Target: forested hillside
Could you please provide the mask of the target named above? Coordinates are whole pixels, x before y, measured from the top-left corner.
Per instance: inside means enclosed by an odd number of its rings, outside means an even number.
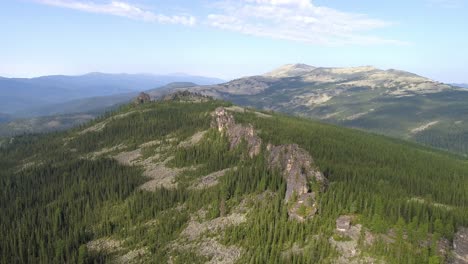
[[[177,97],[162,101],[127,105],[88,124],[66,132],[20,136],[0,142],[0,263],[446,263],[464,258],[464,247],[453,248],[454,243],[467,244],[462,235],[468,225],[468,162],[461,157],[402,141],[280,114],[236,107],[227,102],[201,97],[191,98]],[[305,185],[298,185],[297,178],[306,180]]]

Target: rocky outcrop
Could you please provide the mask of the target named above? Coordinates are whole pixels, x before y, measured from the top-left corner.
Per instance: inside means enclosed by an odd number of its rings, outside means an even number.
[[[184,91],[178,91],[167,95],[162,98],[163,101],[169,101],[190,102],[203,102],[208,101],[213,99],[212,97],[205,95],[200,94],[202,93],[197,93],[191,92],[187,90],[182,90]]]
[[[334,246],[338,253],[339,254],[337,259],[335,259],[333,263],[342,264],[362,264],[367,263],[371,264],[380,263],[384,263],[384,261],[375,259],[371,257],[364,254],[359,246],[359,241],[362,231],[364,227],[360,224],[355,224],[351,223],[355,220],[355,217],[351,215],[343,215],[338,217],[336,221],[336,225],[335,234],[329,238],[329,243]],[[369,241],[369,236],[373,236],[373,234],[364,229],[365,237],[365,245],[368,246],[374,242]]]
[[[352,217],[347,215],[343,215],[343,216],[338,217],[336,221],[336,231],[341,233],[345,233],[350,230]]]
[[[301,148],[296,144],[292,144],[276,146],[270,144],[266,147],[269,152],[269,163],[271,167],[279,167],[283,172],[287,181],[286,201],[290,199],[294,192],[299,196],[307,193],[311,191],[308,185],[308,181],[311,180],[317,182],[320,190],[323,191],[326,185],[326,179],[321,172],[315,169],[313,159],[307,151]]]
[[[151,101],[151,97],[147,93],[141,92],[134,100],[134,104],[137,105],[143,104]]]
[[[327,185],[327,181],[323,174],[314,166],[314,161],[308,152],[295,144],[282,145],[276,146],[268,144],[266,153],[265,153],[270,169],[279,169],[286,181],[287,188],[284,202],[288,203],[288,210],[290,218],[302,221],[313,216],[317,211],[317,197],[319,192],[323,192]],[[219,107],[214,111],[212,126],[220,132],[226,133],[229,139],[231,148],[237,147],[244,140],[247,144],[250,157],[258,155],[261,151],[262,145],[262,140],[257,136],[252,124],[244,125],[236,124],[233,116],[224,107]]]
[[[262,140],[257,136],[254,129],[252,125],[245,126],[240,124],[236,124],[232,115],[222,107],[218,107],[213,114],[214,120],[213,118],[212,127],[216,128],[220,132],[225,132],[229,139],[231,149],[237,146],[244,140],[246,141],[249,151],[250,157],[256,156],[260,153],[261,149]]]
[[[267,147],[269,164],[271,168],[277,168],[281,170],[284,178],[287,182],[287,186],[285,200],[289,205],[289,216],[297,220],[302,221],[314,215],[317,210],[317,205],[316,201],[318,192],[323,192],[327,184],[327,180],[321,172],[315,168],[313,160],[309,153],[305,150],[301,148],[296,144],[292,144],[276,146],[269,144]]]
[[[468,228],[461,228],[455,235],[453,241],[453,264],[467,264],[468,262]]]

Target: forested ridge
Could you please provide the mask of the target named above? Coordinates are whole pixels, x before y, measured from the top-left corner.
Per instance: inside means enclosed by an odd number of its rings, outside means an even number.
[[[232,149],[226,136],[210,126],[212,119],[211,113],[219,106],[230,107],[228,102],[211,100],[204,102],[163,101],[124,106],[76,129],[59,133],[20,136],[3,143],[0,148],[0,263],[106,263],[110,262],[163,263],[216,263],[219,257],[238,263],[336,263],[342,254],[329,240],[345,241],[350,238],[340,236],[335,232],[336,219],[341,215],[352,215],[354,224],[363,225],[358,244],[359,253],[352,260],[364,259],[387,263],[447,263],[452,256],[447,248],[443,253],[440,247],[441,240],[450,243],[459,227],[468,226],[468,162],[462,157],[394,139],[274,113],[260,113],[253,110],[231,112],[237,122],[252,125],[264,143],[258,156],[250,157],[245,142]],[[270,168],[265,157],[267,142],[275,145],[295,143],[310,153],[319,169],[329,179],[328,189],[318,197],[319,212],[305,223],[288,219],[288,205],[284,201],[286,183],[278,171]],[[162,174],[172,177],[164,184],[156,182]],[[141,187],[153,181],[152,190]],[[366,243],[366,234],[372,234],[373,240]]]

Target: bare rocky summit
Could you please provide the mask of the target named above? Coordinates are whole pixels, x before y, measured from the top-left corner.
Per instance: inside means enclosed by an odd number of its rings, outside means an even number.
[[[272,71],[265,74],[263,75],[266,76],[276,78],[294,77],[302,75],[308,73],[313,70],[317,68],[316,67],[304,64],[287,64],[285,65],[280,67]]]

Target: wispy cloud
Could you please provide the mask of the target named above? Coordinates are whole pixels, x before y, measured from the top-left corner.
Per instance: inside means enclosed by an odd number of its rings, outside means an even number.
[[[406,43],[398,40],[382,38],[368,33],[374,30],[390,26],[389,22],[378,19],[374,19],[362,14],[348,13],[325,7],[318,6],[309,0],[246,0],[234,1],[226,0],[216,4],[218,11],[208,16],[208,24],[214,27],[238,32],[251,35],[326,45],[335,45],[356,44],[360,45],[389,44],[401,45]]]
[[[384,38],[375,35],[375,30],[391,26],[392,23],[378,19],[371,18],[366,15],[340,11],[335,9],[315,5],[311,0],[219,0],[212,5],[211,13],[197,18],[193,14],[171,15],[157,14],[138,6],[126,2],[115,0],[110,0],[106,2],[100,2],[84,0],[32,0],[47,5],[77,10],[85,12],[105,14],[129,18],[148,22],[178,24],[190,26],[194,25],[200,20],[202,24],[216,28],[256,36],[295,41],[321,45],[373,45],[380,44],[403,45],[408,43],[399,40]],[[458,1],[456,0],[428,0],[432,1]]]
[[[163,23],[171,24],[194,25],[196,21],[195,17],[188,15],[171,15],[157,14],[128,3],[120,1],[112,1],[105,3],[98,3],[89,1],[71,0],[36,0],[36,2],[47,5],[71,9],[87,12],[105,14],[130,18],[131,19],[140,20],[148,22]]]

